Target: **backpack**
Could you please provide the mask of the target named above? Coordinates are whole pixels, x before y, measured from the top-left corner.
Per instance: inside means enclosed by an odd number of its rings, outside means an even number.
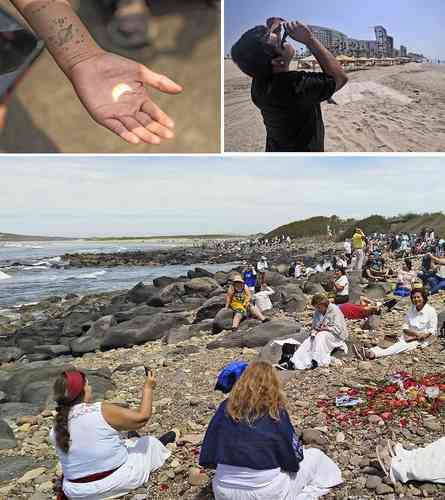
[[[218,390],[226,394],[230,392],[232,388],[235,383],[241,376],[244,370],[247,368],[248,364],[243,361],[235,361],[230,363],[223,368],[218,375],[216,384],[214,390]]]

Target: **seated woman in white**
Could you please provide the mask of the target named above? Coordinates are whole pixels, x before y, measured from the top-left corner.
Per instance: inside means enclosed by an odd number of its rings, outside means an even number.
[[[328,493],[330,488],[342,483],[341,471],[335,463],[318,448],[303,449],[302,443],[296,435],[286,408],[286,401],[278,377],[272,365],[263,361],[257,361],[249,364],[231,390],[229,397],[222,402],[210,422],[206,432],[201,450],[199,462],[202,467],[217,469],[212,483],[215,500],[314,500]]]
[[[348,336],[347,326],[343,314],[337,305],[330,303],[329,299],[326,294],[318,294],[313,296],[312,301],[312,306],[316,309],[313,319],[310,337],[303,341],[290,360],[296,369],[302,370],[312,368],[319,366],[329,366],[331,359],[331,354],[334,349],[339,348],[347,352],[347,347],[345,341]]]
[[[139,409],[134,410],[107,403],[92,403],[92,391],[84,374],[78,371],[65,371],[56,380],[54,386],[54,394],[57,405],[54,428],[50,431],[50,440],[54,443],[63,473],[62,489],[57,499],[86,500],[101,500],[121,497],[145,484],[148,480],[151,472],[161,467],[170,454],[163,444],[176,440],[175,432],[168,433],[159,440],[151,436],[140,437],[125,441],[120,431],[134,431],[143,427],[151,417],[152,409],[153,390],[156,383],[151,371],[147,377],[143,387],[143,394]]]
[[[390,347],[383,349],[377,346],[370,349],[359,348],[354,346],[355,353],[361,359],[373,359],[386,356],[389,356],[416,349],[418,347],[425,347],[432,341],[437,334],[438,324],[438,318],[436,310],[428,303],[428,297],[424,288],[415,288],[411,293],[411,299],[412,305],[407,314],[405,323],[403,326],[403,332],[398,341]]]

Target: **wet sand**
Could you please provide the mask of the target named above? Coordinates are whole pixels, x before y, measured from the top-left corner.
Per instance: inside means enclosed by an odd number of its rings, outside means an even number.
[[[333,96],[337,104],[322,103],[322,108],[326,129],[325,148],[327,152],[445,152],[445,66],[411,63],[403,66],[379,67],[349,73],[349,84]],[[260,113],[250,100],[250,79],[241,73],[232,61],[225,60],[225,152],[264,152],[265,138],[265,130]]]
[[[173,141],[166,141],[160,146],[134,146],[128,145],[109,131],[95,124],[79,102],[68,81],[47,53],[42,55],[22,82],[10,103],[6,129],[0,135],[0,152],[35,153],[212,153],[220,152],[220,9],[208,6],[204,0],[190,0],[184,3],[177,0],[153,0],[152,5],[153,20],[157,25],[160,35],[152,47],[130,51],[113,48],[106,32],[106,17],[104,11],[97,6],[98,2],[90,2],[75,0],[73,4],[99,44],[107,49],[132,58],[147,65],[156,72],[164,73],[183,85],[186,91],[180,96],[170,96],[151,91],[152,99],[175,119],[177,136]],[[0,0],[0,7],[10,8],[10,1]]]

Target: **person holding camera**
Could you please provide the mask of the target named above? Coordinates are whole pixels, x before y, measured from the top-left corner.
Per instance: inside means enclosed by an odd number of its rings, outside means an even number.
[[[62,468],[63,474],[58,500],[67,499],[98,500],[122,496],[146,483],[152,471],[159,469],[170,455],[169,450],[164,445],[175,440],[177,435],[173,432],[167,433],[158,440],[152,436],[139,437],[136,431],[144,427],[152,416],[153,391],[156,385],[155,377],[151,371],[146,370],[147,376],[143,385],[141,402],[138,409],[124,408],[118,405],[102,402],[93,403],[92,389],[85,374],[79,370],[63,371],[54,382],[54,395],[57,406],[54,426],[50,433],[50,439],[54,444]],[[125,440],[122,435],[122,431],[131,431],[137,438]]]

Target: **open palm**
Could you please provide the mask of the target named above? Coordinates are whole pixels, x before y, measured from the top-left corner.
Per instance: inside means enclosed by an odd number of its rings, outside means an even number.
[[[130,143],[137,144],[142,141],[151,144],[158,144],[164,139],[170,139],[174,137],[173,129],[174,123],[150,98],[145,87],[147,85],[169,94],[176,94],[182,92],[182,87],[165,76],[153,72],[144,66],[132,60],[108,52],[104,52],[74,66],[70,75],[70,79],[79,98],[94,120],[98,123],[109,129]]]

